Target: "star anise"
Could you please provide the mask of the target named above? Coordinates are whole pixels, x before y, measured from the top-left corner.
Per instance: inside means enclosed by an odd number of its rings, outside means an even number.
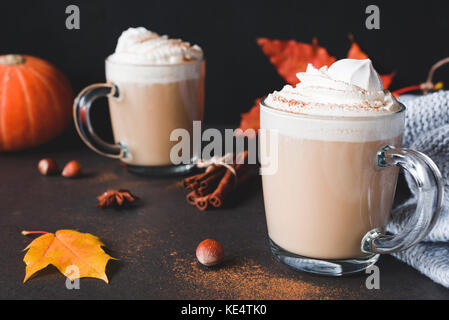
[[[128,190],[122,190],[124,189],[121,190],[108,190],[101,195],[96,198],[100,201],[99,202],[96,206],[104,209],[112,206],[113,205],[123,206],[126,203],[130,203],[134,202],[137,198]]]

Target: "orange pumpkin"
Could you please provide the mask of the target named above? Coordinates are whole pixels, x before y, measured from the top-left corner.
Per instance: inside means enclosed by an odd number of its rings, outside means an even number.
[[[5,55],[0,57],[0,151],[16,151],[38,146],[53,139],[64,131],[71,121],[72,115],[73,93],[71,86],[67,78],[55,67],[42,59],[25,55]]]

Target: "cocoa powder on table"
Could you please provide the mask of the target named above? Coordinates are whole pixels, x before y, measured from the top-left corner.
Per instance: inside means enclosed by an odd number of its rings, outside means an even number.
[[[234,263],[230,262],[220,267],[214,268],[209,268],[200,266],[194,257],[188,258],[172,257],[170,264],[176,280],[182,288],[180,292],[187,298],[200,299],[238,299],[249,300],[253,299],[262,300],[274,299],[281,300],[288,300],[319,299],[326,300],[338,298],[342,294],[341,289],[317,285],[304,281],[274,274],[263,268],[252,259],[246,258]]]

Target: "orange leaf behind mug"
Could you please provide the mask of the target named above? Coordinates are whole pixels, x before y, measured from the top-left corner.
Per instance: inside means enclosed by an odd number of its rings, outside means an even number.
[[[256,134],[260,127],[260,103],[263,99],[261,98],[255,100],[254,105],[247,113],[241,114],[241,122],[239,128],[246,132],[247,129],[251,129],[255,130]]]
[[[394,78],[395,74],[396,73],[392,73],[390,74],[384,75],[380,75],[380,77],[382,81],[384,89],[388,89],[390,86]]]
[[[318,45],[317,38],[314,38],[311,44],[300,42],[293,40],[283,40],[263,38],[259,38],[257,41],[262,50],[285,81],[291,85],[295,85],[300,82],[295,75],[299,72],[305,72],[310,62],[314,67],[319,68],[332,65],[337,59],[329,54],[325,48]],[[352,44],[347,56],[347,58],[354,59],[368,59],[368,55],[362,50],[351,35],[350,37]],[[394,77],[394,73],[386,75],[380,75],[385,89],[388,89]]]
[[[351,47],[347,55],[347,58],[350,59],[357,59],[361,60],[364,59],[368,59],[368,55],[362,51],[360,47],[354,40],[352,36],[350,36],[352,43]]]
[[[316,68],[320,68],[325,65],[329,66],[337,60],[335,57],[329,55],[329,54],[325,48],[319,46],[316,38],[314,38],[312,44],[309,44],[292,40],[281,40],[264,38],[260,38],[256,41],[270,61],[275,67],[280,75],[284,78],[287,83],[294,85],[300,82],[296,76],[297,72],[305,72],[309,63],[312,63]]]

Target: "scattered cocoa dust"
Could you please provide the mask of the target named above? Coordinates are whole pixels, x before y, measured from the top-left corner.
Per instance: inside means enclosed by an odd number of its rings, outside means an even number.
[[[140,260],[145,257],[145,253],[152,247],[152,241],[150,241],[150,236],[151,234],[149,230],[145,228],[136,230],[132,233],[128,234],[123,240],[127,244],[123,247],[127,248],[126,251],[120,253],[127,258],[132,260],[135,262],[141,261]]]
[[[98,182],[107,182],[114,181],[119,179],[119,177],[117,174],[108,172],[103,172],[94,177],[97,183]]]
[[[246,258],[234,264],[230,262],[218,268],[213,268],[209,269],[199,265],[195,258],[189,259],[175,257],[174,261],[171,262],[173,271],[176,278],[182,281],[183,290],[187,299],[192,298],[199,299],[243,299],[250,300],[255,299],[260,300],[277,299],[281,300],[312,299],[328,300],[341,296],[341,289],[331,288],[310,283],[300,280],[277,275],[264,269],[254,261]]]

